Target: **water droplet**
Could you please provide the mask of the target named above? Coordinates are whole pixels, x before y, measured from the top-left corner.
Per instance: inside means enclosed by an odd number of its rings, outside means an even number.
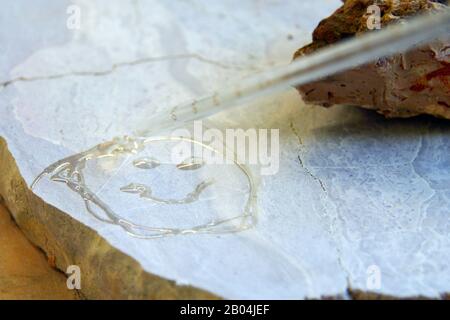
[[[133,165],[138,168],[141,169],[153,169],[159,166],[160,164],[161,163],[157,160],[153,158],[141,158],[133,161]]]
[[[177,168],[181,170],[196,170],[200,168],[204,165],[204,161],[203,160],[199,158],[192,157],[190,158],[185,160],[181,163],[177,165]]]

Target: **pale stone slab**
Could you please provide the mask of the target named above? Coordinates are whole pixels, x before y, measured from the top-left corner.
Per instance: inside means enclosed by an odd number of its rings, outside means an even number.
[[[257,176],[259,222],[252,230],[230,235],[197,235],[145,240],[131,238],[119,228],[102,223],[87,213],[80,199],[62,186],[46,182],[35,191],[46,204],[45,210],[32,208],[40,202],[29,193],[21,207],[12,192],[19,173],[4,175],[0,190],[21,225],[27,227],[31,238],[45,248],[58,244],[54,251],[63,257],[60,267],[74,260],[85,265],[89,280],[85,289],[89,297],[212,297],[185,284],[225,298],[299,298],[346,295],[348,287],[387,295],[436,297],[450,290],[450,251],[447,184],[450,174],[447,169],[450,140],[446,123],[429,119],[387,121],[367,112],[341,107],[326,109],[302,105],[295,90],[287,92],[213,118],[210,122],[220,128],[280,128],[280,171],[274,176]],[[36,19],[35,33],[47,35],[34,42],[26,41],[22,48],[11,46],[1,63],[5,81],[0,93],[0,135],[4,138],[28,186],[40,171],[53,162],[105,140],[145,127],[146,120],[156,112],[170,111],[174,104],[197,97],[259,70],[290,61],[291,52],[309,40],[309,34],[320,19],[333,11],[340,1],[323,1],[302,3],[243,1],[206,2],[120,1],[75,1],[81,8],[81,30],[68,30],[65,26],[66,9],[69,3],[47,6],[42,19]],[[380,287],[366,287],[374,267],[381,272]],[[32,4],[9,24],[21,24],[24,15],[31,18],[37,11]],[[31,227],[26,221],[32,217],[40,224],[49,223],[49,228]],[[3,168],[11,168],[11,160],[3,160]],[[1,37],[10,44],[14,41],[2,33]],[[46,232],[54,236],[46,245]],[[26,215],[19,208],[33,211]],[[113,288],[105,295],[103,288]],[[19,59],[16,51],[26,56]]]

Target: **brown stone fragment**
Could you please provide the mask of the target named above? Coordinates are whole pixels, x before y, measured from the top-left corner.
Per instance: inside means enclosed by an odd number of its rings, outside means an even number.
[[[430,43],[417,45],[414,49],[404,53],[381,58],[374,62],[298,87],[303,99],[307,102],[328,107],[335,104],[347,104],[375,110],[387,117],[409,117],[421,114],[428,114],[443,118],[450,119],[450,34],[439,39],[434,39]],[[450,9],[443,1],[417,0],[407,1],[395,1],[381,0],[377,1],[361,0],[348,0],[333,15],[323,20],[315,30],[313,34],[313,42],[297,51],[293,58],[297,58],[309,54],[321,48],[335,43],[350,37],[354,37],[369,31],[367,27],[367,20],[369,15],[366,8],[375,3],[381,8],[381,27],[392,23],[407,22],[407,19],[418,14],[434,14],[441,11]]]

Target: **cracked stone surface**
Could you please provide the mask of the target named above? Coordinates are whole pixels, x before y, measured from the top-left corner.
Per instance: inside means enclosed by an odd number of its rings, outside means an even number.
[[[146,122],[155,112],[168,112],[176,104],[196,98],[252,73],[290,61],[292,52],[310,40],[310,33],[318,22],[340,5],[340,1],[297,2],[223,1],[219,3],[202,1],[40,1],[25,4],[17,0],[0,13],[0,40],[6,48],[0,59],[0,135],[7,143],[0,148],[0,168],[6,172],[0,179],[0,191],[18,223],[35,243],[52,251],[60,268],[75,261],[89,269],[82,293],[88,297],[153,297],[294,298],[315,298],[325,296],[347,296],[348,289],[400,297],[423,296],[434,298],[450,291],[450,241],[449,190],[450,134],[447,122],[426,118],[388,121],[371,113],[344,106],[324,109],[302,104],[295,90],[252,103],[245,108],[224,113],[209,120],[216,128],[280,128],[280,170],[275,176],[257,176],[258,168],[252,168],[258,180],[258,223],[255,228],[241,233],[225,235],[195,235],[144,241],[130,237],[117,227],[106,225],[88,214],[79,198],[60,185],[49,183],[37,189],[35,197],[19,183],[6,154],[9,149],[27,186],[49,164],[111,138],[145,128]],[[71,3],[80,7],[81,29],[66,29],[67,8]],[[379,273],[379,286],[370,286],[375,271]],[[121,280],[117,275],[125,272],[129,275]],[[17,194],[18,190],[27,194],[25,199]]]

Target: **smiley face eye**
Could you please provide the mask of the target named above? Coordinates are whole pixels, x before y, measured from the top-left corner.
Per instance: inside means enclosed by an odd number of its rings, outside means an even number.
[[[194,157],[192,157],[185,160],[176,166],[178,168],[176,169],[185,170],[196,170],[200,168],[204,165],[204,161],[202,159]]]
[[[153,169],[159,166],[160,164],[160,163],[157,159],[153,158],[141,158],[133,161],[133,165],[138,168],[141,169]]]

